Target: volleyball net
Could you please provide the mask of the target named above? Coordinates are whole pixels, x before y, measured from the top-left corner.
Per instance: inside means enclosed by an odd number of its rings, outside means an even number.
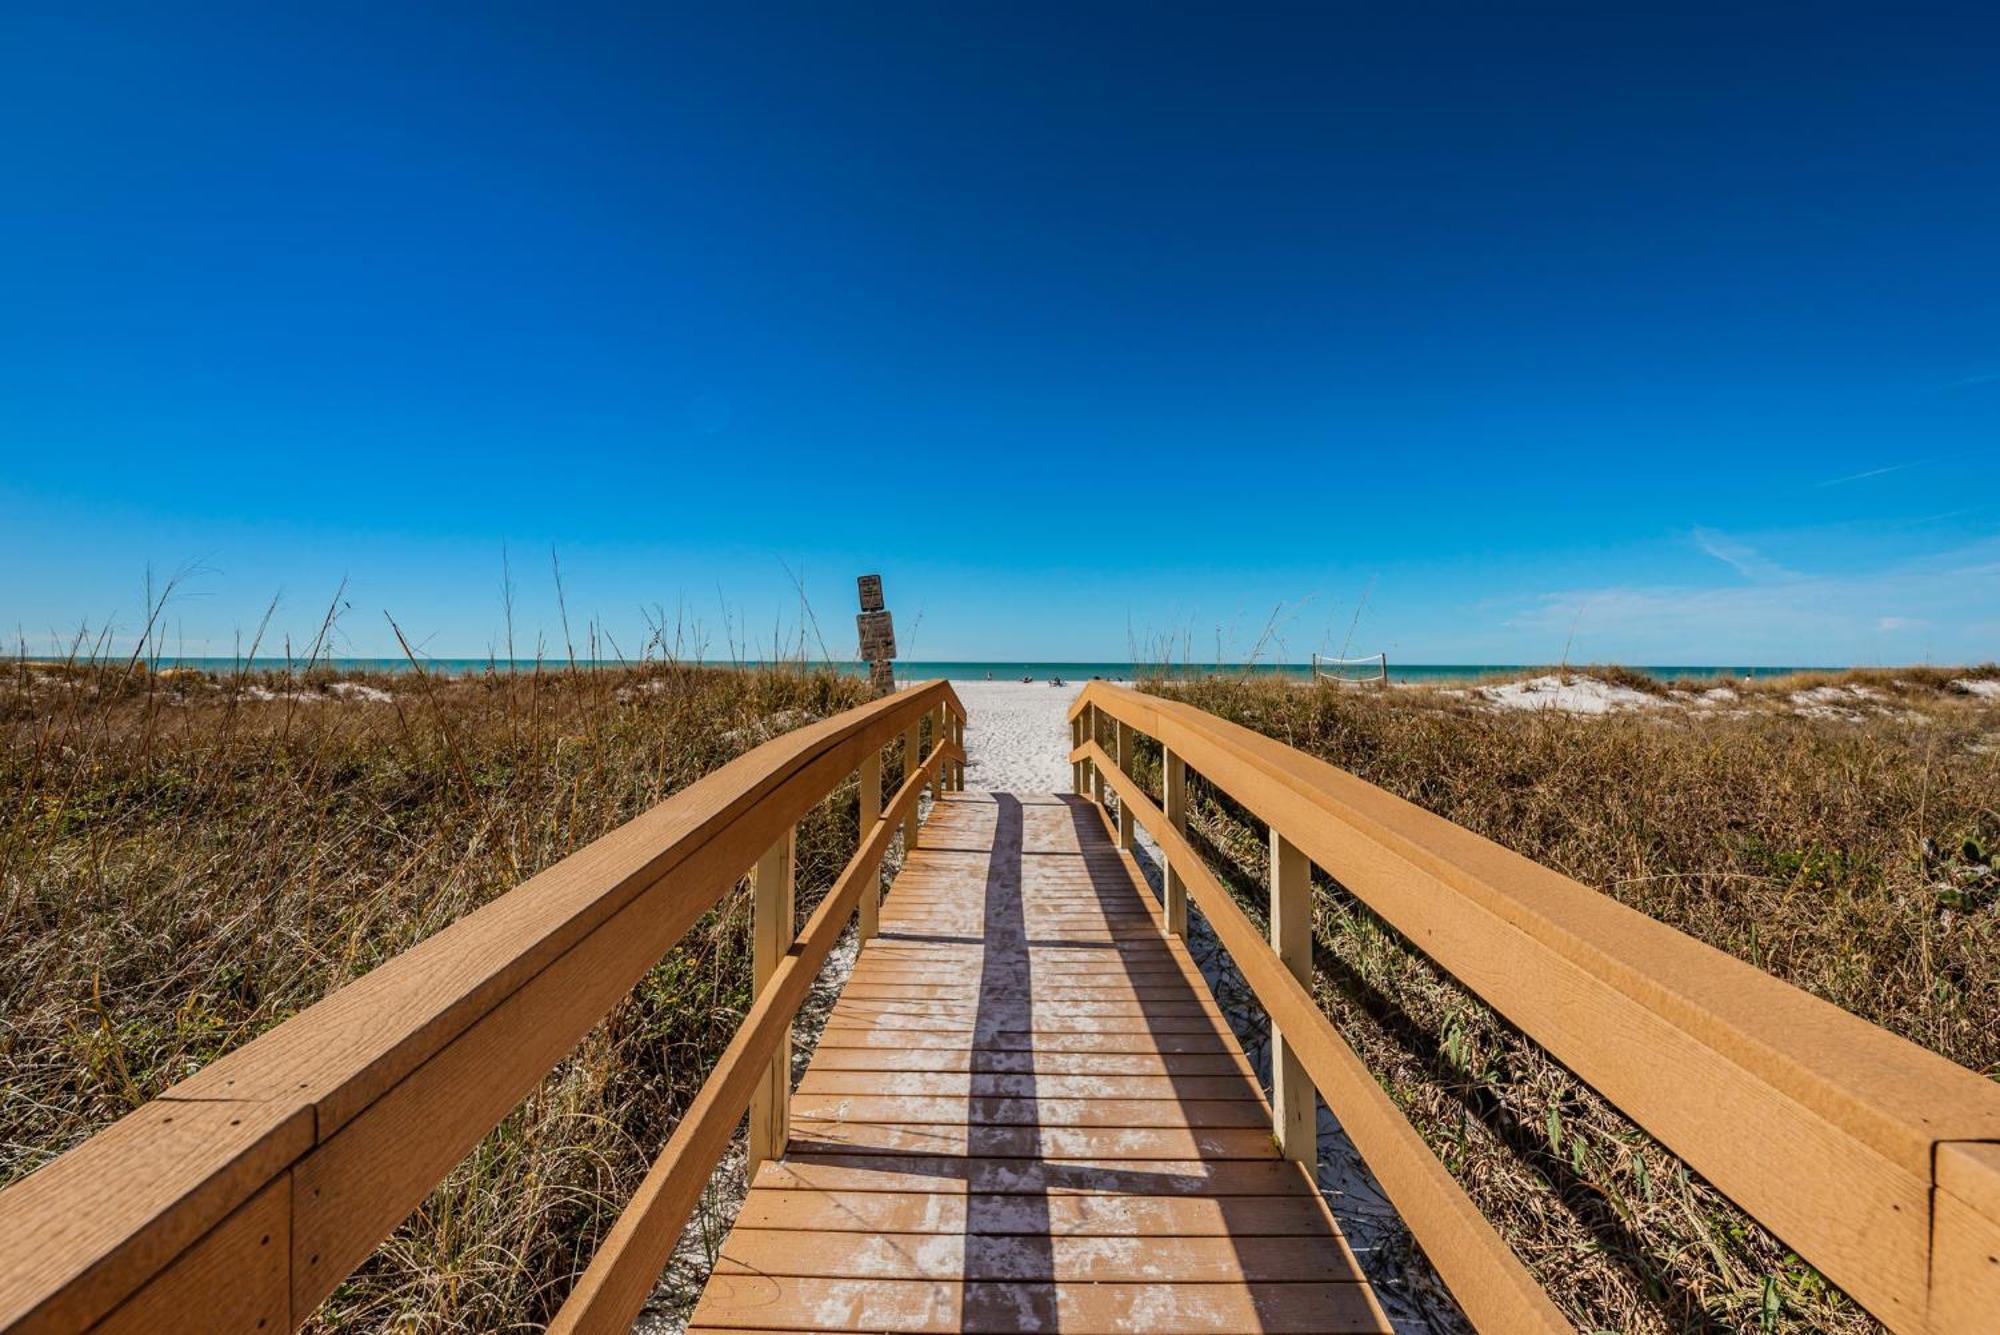
[[[1369,684],[1386,686],[1388,682],[1386,654],[1380,653],[1359,657],[1330,657],[1315,653],[1312,657],[1312,674],[1315,681],[1332,681],[1350,684]]]

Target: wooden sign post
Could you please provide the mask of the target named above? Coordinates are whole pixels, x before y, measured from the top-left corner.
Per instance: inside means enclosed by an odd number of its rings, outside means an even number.
[[[861,610],[857,617],[859,640],[859,657],[869,664],[871,685],[877,694],[886,694],[894,690],[892,661],[897,656],[891,615],[885,608],[882,580],[878,573],[858,577],[858,587]]]

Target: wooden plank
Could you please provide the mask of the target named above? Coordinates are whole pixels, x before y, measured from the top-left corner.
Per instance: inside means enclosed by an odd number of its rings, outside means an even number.
[[[863,960],[872,969],[934,975],[967,961],[1015,972],[1023,970],[1080,977],[1119,971],[1180,973],[1191,963],[1177,943],[1120,939],[1082,951],[1073,946],[1045,947],[1031,943],[1023,956],[1012,953],[988,962],[978,941],[960,946],[934,941],[916,942],[889,936],[872,943]]]
[[[876,747],[864,755],[857,774],[858,802],[858,828],[864,840],[881,817],[882,797],[882,751]],[[881,892],[879,884],[863,890],[859,910],[858,937],[864,943],[874,937],[879,929]]]
[[[1168,943],[1160,942],[1143,947],[1125,939],[1111,943],[1112,948],[1083,951],[1072,949],[1038,951],[1031,947],[1026,959],[995,959],[993,966],[1011,973],[1043,971],[1043,966],[1064,976],[1085,977],[1110,973],[1179,976],[1185,964]],[[919,953],[917,944],[890,938],[873,942],[857,962],[857,969],[887,981],[905,979],[918,982],[955,976],[953,970],[963,961],[988,964],[977,944],[951,950],[933,944],[933,949]]]
[[[1040,1050],[998,1050],[990,1048],[817,1048],[807,1080],[849,1072],[979,1073],[1000,1074],[1209,1077],[1251,1073],[1246,1060],[1219,1047],[1215,1051],[1200,1053],[1069,1053]]]
[[[917,761],[921,754],[921,713],[910,718],[903,735],[904,774],[906,779],[916,771]],[[903,829],[904,838],[903,845],[906,861],[919,844],[919,811],[913,808],[905,815]]]
[[[198,1329],[218,1335],[251,1335],[290,1328],[289,1237],[291,1210],[290,1175],[281,1174],[91,1329],[94,1335],[155,1335],[163,1331]]]
[[[1280,962],[1307,990],[1312,986],[1313,956],[1310,867],[1302,852],[1274,828],[1270,833],[1270,888],[1269,921],[1270,946]],[[1283,1154],[1304,1164],[1317,1163],[1317,1094],[1295,1049],[1279,1025],[1271,1030],[1274,1131]]]
[[[1200,997],[1177,967],[1168,973],[1165,960],[1150,972],[1133,972],[1147,966],[1136,964],[1092,971],[1019,968],[1004,963],[981,961],[979,979],[974,983],[941,971],[923,975],[906,973],[888,974],[871,969],[850,980],[848,996],[857,999],[931,999],[973,1001],[997,991],[1011,990],[1016,994],[1051,998],[1085,1000],[1094,992],[1102,999],[1129,999],[1137,996],[1152,1000],[1192,1000]]]
[[[815,1095],[796,1096],[794,1110],[801,1119],[855,1123],[946,1125],[967,1127],[1118,1128],[1157,1127],[1171,1128],[1228,1127],[1269,1129],[1268,1111],[1261,1099],[1198,1100],[1186,1098],[1149,1099],[1026,1097],[957,1097],[910,1095]]]
[[[980,1035],[979,1050],[994,1052],[1094,1053],[1158,1055],[1235,1052],[1233,1041],[1227,1033],[1210,1030],[1191,1032],[1104,1032],[1098,1029],[1054,1033],[1046,1030],[1032,1034],[1016,1031]],[[965,1028],[927,1030],[856,1025],[852,1027],[832,1027],[822,1032],[816,1051],[835,1048],[965,1050],[971,1047],[971,1033]]]
[[[1036,896],[1034,902],[1022,906],[1029,912],[1052,917],[1066,915],[1093,918],[1107,916],[1134,918],[1150,916],[1150,905],[1136,896],[1107,899],[1049,894]],[[962,916],[977,921],[978,906],[959,900],[941,900],[925,897],[899,897],[897,903],[905,913]]]
[[[1122,909],[1117,906],[1094,906],[1088,909],[1067,909],[1053,905],[1037,905],[1029,909],[1026,916],[1029,922],[1039,924],[1043,930],[1066,929],[1064,933],[1085,941],[1107,942],[1132,929],[1143,929],[1153,914],[1138,904]],[[951,929],[963,925],[982,926],[975,915],[960,909],[939,910],[897,901],[896,916],[903,931]]]
[[[1029,912],[1057,916],[1064,914],[1079,915],[1130,917],[1151,916],[1152,907],[1148,900],[1131,891],[1114,897],[1084,894],[1066,895],[1044,885],[1032,901],[1021,906]],[[910,897],[897,901],[907,907],[977,917],[977,907],[960,900],[956,902],[922,897]]]
[[[1009,1028],[995,1033],[1022,1033],[1033,1037],[1067,1035],[1102,1037],[1124,1034],[1161,1038],[1176,1035],[1223,1035],[1227,1024],[1217,1015],[1075,1015],[1051,1008],[1008,1019]],[[880,1034],[893,1030],[897,1032],[972,1035],[978,1025],[972,1017],[891,1012],[872,1013],[854,1008],[837,1008],[829,1015],[827,1030],[854,1030]]]
[[[1302,1192],[1281,1196],[1157,1196],[1101,1193],[1052,1196],[932,1191],[759,1189],[751,1190],[736,1220],[736,1228],[800,1230],[810,1232],[910,1233],[1077,1236],[1249,1237],[1300,1236],[1329,1241],[1323,1205]]]
[[[1277,1157],[1269,1130],[1240,1128],[1125,1128],[899,1123],[829,1122],[795,1116],[792,1151],[907,1154],[918,1153],[973,1157],[1021,1157],[1163,1159]]]
[[[1199,1047],[1171,1047],[1172,1039],[1227,1039],[1221,1022],[1194,1015],[1162,1015],[1150,1023],[1141,1015],[1038,1015],[1033,1026],[980,1033],[980,1046],[1057,1051],[1205,1051]],[[830,1016],[819,1041],[830,1038],[847,1048],[863,1041],[880,1045],[934,1041],[951,1048],[974,1038],[974,1024],[935,1015]],[[1077,1039],[1083,1047],[1064,1047],[1063,1039]]]
[[[1266,1236],[1241,1246],[1228,1236],[1095,1235],[920,1233],[859,1234],[852,1231],[807,1232],[751,1228],[739,1222],[726,1240],[715,1266],[715,1274],[791,1277],[963,1280],[971,1281],[1174,1282],[1217,1284],[1359,1280],[1352,1263],[1325,1227],[1308,1236]],[[1016,1196],[1017,1208],[1028,1199]]]
[[[961,1019],[983,1025],[1020,1022],[1024,1028],[1048,1017],[1120,1018],[1152,1019],[1161,1017],[1200,1018],[1220,1017],[1221,1011],[1212,1001],[1187,999],[1186,993],[1167,1000],[1081,1000],[1004,991],[997,996],[991,991],[976,997],[961,999],[929,998],[843,998],[838,1008],[848,1016],[911,1015]]]
[[[1088,893],[1063,894],[1044,887],[1044,893],[1038,893],[1032,902],[1022,906],[1029,912],[1050,915],[1113,915],[1123,917],[1151,916],[1151,906],[1134,891],[1115,897],[1093,895]],[[906,894],[897,901],[907,911],[921,910],[977,918],[977,907],[956,896],[942,898]]]
[[[1186,829],[1187,797],[1186,765],[1179,754],[1167,748],[1163,755],[1163,801],[1166,820],[1175,829],[1184,834]],[[1166,930],[1175,937],[1185,937],[1187,900],[1185,882],[1177,868],[1169,861],[1164,869],[1164,893],[1163,912]]]
[[[1068,1335],[1154,1334],[1168,1328],[1180,1335],[1256,1331],[1274,1335],[1386,1331],[1387,1325],[1365,1286],[1351,1283],[1239,1284],[1021,1284],[912,1280],[780,1279],[719,1274],[712,1279],[691,1322],[690,1332],[715,1329],[989,1333],[1004,1335],[1033,1330],[1059,1330]]]
[[[1087,950],[1078,950],[1074,944],[1031,941],[1027,948],[1028,957],[1035,962],[1045,958],[1052,963],[1066,962],[1080,966],[1138,959],[1152,962],[1185,957],[1185,947],[1179,942],[1144,932],[1106,942],[1092,942]],[[982,958],[985,946],[982,935],[962,941],[921,938],[912,940],[892,937],[883,940],[883,960],[898,958],[915,966],[935,967],[941,962],[959,956]],[[1018,962],[1020,950],[1011,949],[999,952],[1008,963]],[[906,881],[899,875],[894,903],[901,904]]]
[[[1083,760],[1074,758],[1075,749],[1080,747],[1083,740],[1082,723],[1080,718],[1072,717],[1069,721],[1072,751],[1071,792],[1081,795],[1086,786]]]
[[[1034,902],[1023,906],[1028,910],[1052,913],[1107,913],[1128,916],[1140,916],[1149,912],[1149,905],[1133,891],[1114,897],[1099,897],[1086,894],[1066,895],[1051,891],[1045,895],[1038,894]],[[898,904],[906,908],[977,918],[978,907],[958,897],[941,898],[918,894],[899,897]]]
[[[1094,771],[1095,767],[1089,759],[1085,759],[1083,766],[1085,778],[1089,786],[1090,796],[1098,807],[1103,807],[1104,791],[1102,780]],[[1082,726],[1082,738],[1086,747],[1097,740],[1098,721],[1096,711],[1092,708],[1085,708],[1077,718]]]
[[[0,1330],[38,1334],[86,1329],[136,1293],[271,1183],[284,1179],[285,1167],[311,1144],[311,1113],[293,1104],[234,1101],[171,1103],[156,1100],[122,1119],[90,1141],[0,1194]]]
[[[1159,1000],[1197,996],[1177,967],[1136,965],[1098,971],[1063,971],[1014,968],[1003,964],[983,965],[981,986],[988,992],[1010,989],[1024,996],[1032,986],[1034,995],[1051,999],[1122,999],[1136,997]],[[903,999],[930,995],[952,999],[975,999],[981,991],[956,980],[964,975],[961,968],[924,974],[892,973],[874,969],[858,970],[845,991],[857,999]]]
[[[852,1000],[893,1001],[942,1001],[976,1005],[982,998],[998,995],[1013,1000],[1047,1002],[1195,1002],[1196,994],[1178,976],[1170,981],[1163,977],[1158,983],[1108,982],[1069,986],[1056,981],[1035,981],[1024,975],[1017,977],[1002,976],[982,989],[956,986],[943,983],[913,983],[849,982],[842,995]]]
[[[1120,770],[1130,774],[1133,767],[1134,749],[1134,729],[1127,723],[1120,721],[1115,724],[1115,761]],[[1134,847],[1135,824],[1131,813],[1121,804],[1117,822],[1117,848],[1128,851]]]
[[[2000,1319],[2000,1145],[1957,1143],[1939,1147],[1929,1322],[1935,1335],[1974,1335],[1992,1330]]]
[[[859,1071],[822,1068],[816,1062],[803,1078],[796,1093],[801,1096],[945,1096],[960,1099],[1022,1098],[1026,1099],[1199,1100],[1261,1100],[1261,1091],[1242,1074],[1208,1075],[1054,1074],[1030,1071],[1007,1073],[981,1072],[909,1072]]]
[[[1115,1035],[1121,1033],[1154,1036],[1213,1034],[1223,1036],[1228,1024],[1220,1015],[1205,1012],[1153,1015],[1139,1013],[1075,1014],[1059,1006],[1014,1009],[995,1007],[991,1014],[916,1012],[890,1008],[869,1009],[864,1002],[829,1013],[828,1026],[841,1029],[864,1028],[993,1035],[1002,1033]]]
[[[792,1187],[825,1192],[879,1190],[996,1194],[1021,1193],[1044,1196],[1103,1194],[1188,1195],[1205,1197],[1256,1196],[1290,1193],[1318,1199],[1300,1166],[1269,1153],[1257,1159],[1165,1159],[1030,1157],[971,1158],[939,1155],[866,1155],[808,1152],[796,1143],[786,1159],[765,1165],[756,1179],[758,1188]]]
[[[792,947],[795,936],[796,885],[795,876],[797,826],[793,826],[765,852],[752,872],[753,995],[761,994]],[[747,1160],[752,1172],[758,1164],[780,1155],[788,1137],[792,1050],[788,1025],[776,1039],[766,1068],[750,1098]]]

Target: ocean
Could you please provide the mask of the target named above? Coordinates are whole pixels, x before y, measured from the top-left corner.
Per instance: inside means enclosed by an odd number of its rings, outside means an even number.
[[[1123,661],[897,661],[898,679],[1008,680],[1127,680],[1162,674],[1181,677],[1252,675],[1309,681],[1314,668],[1308,663],[1169,665]],[[1492,675],[1555,670],[1546,664],[1423,664],[1390,662],[1387,670],[1391,682],[1426,682],[1463,680]],[[1712,679],[1775,676],[1817,669],[1798,666],[1702,664],[1698,665],[1620,665],[1661,680],[1680,678]],[[464,658],[425,658],[424,670],[449,675],[475,674],[490,670],[533,671],[536,662]],[[412,669],[405,658],[336,658],[319,664],[338,672],[403,673]],[[160,667],[185,667],[217,672],[237,671],[240,661],[231,658],[188,657],[159,659]],[[256,671],[285,671],[287,664],[283,659],[259,658],[249,666]],[[851,662],[820,664],[851,675],[866,676],[866,664]],[[539,666],[545,671],[567,670],[568,660],[544,659]],[[613,660],[579,661],[579,668],[628,666]],[[721,667],[762,667],[760,662],[710,664]]]

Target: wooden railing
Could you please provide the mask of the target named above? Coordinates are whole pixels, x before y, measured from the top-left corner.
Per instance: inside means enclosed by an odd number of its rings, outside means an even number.
[[[746,1019],[553,1324],[561,1331],[627,1331],[747,1107],[751,1108],[753,1156],[783,1148],[791,1019],[848,918],[861,909],[863,933],[874,931],[882,863],[898,830],[915,840],[921,791],[962,787],[964,710],[948,684],[933,681],[789,733],[750,752],[200,1072],[0,1195],[0,1331],[281,1331],[295,1328],[730,888],[754,867],[756,997]],[[797,822],[859,771],[861,845],[800,934],[792,934],[792,847]],[[882,749],[901,738],[910,770],[893,796],[881,794]],[[919,751],[926,721],[934,743]]]
[[[1184,932],[1190,894],[1272,1020],[1275,1132],[1289,1157],[1314,1161],[1314,1091],[1326,1101],[1476,1327],[1483,1331],[1569,1330],[1564,1319],[1316,1005],[1311,992],[1311,869],[1315,864],[1895,1331],[1955,1335],[2000,1330],[2000,1086],[1332,766],[1182,703],[1093,682],[1071,710],[1075,791],[1116,795],[1121,843],[1142,825],[1164,852],[1168,926]],[[1272,874],[1269,943],[1185,839],[1188,768],[1270,828]],[[1135,733],[1163,746],[1163,811],[1131,777]],[[1099,739],[1108,722],[1114,750]]]

